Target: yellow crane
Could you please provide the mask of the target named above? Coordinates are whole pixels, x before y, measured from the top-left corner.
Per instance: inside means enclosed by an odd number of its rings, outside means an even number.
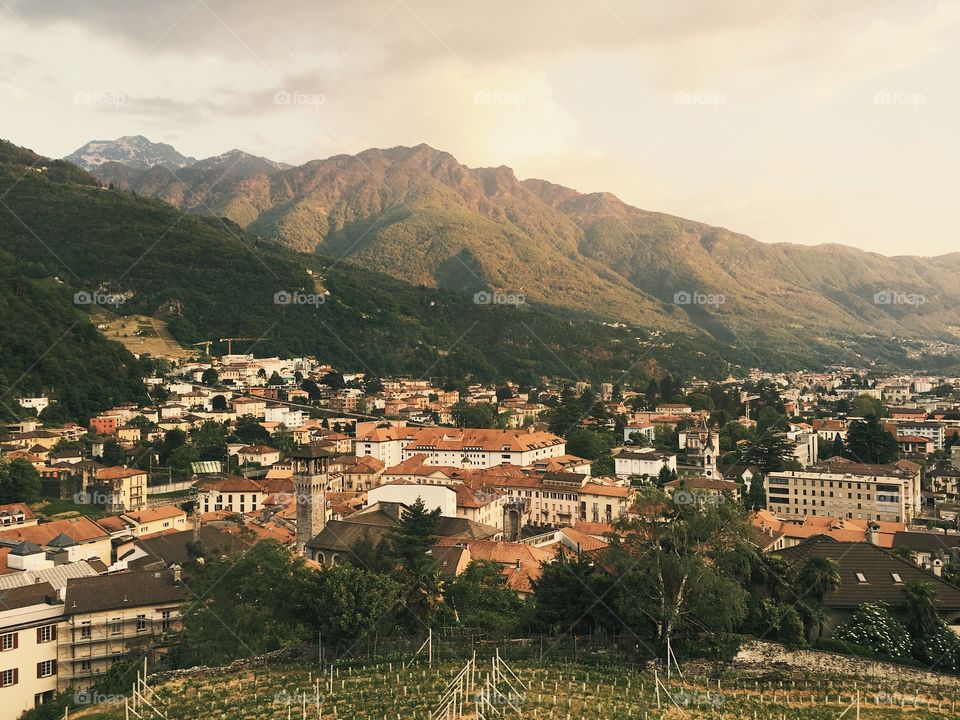
[[[210,347],[215,341],[209,340],[207,341],[198,342],[191,345],[194,346],[200,346],[204,347],[204,354],[208,356],[210,355]]]

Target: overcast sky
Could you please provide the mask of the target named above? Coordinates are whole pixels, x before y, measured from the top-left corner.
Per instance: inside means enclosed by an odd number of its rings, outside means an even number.
[[[200,158],[237,148],[290,163],[375,147],[429,143],[471,166],[510,165],[520,178],[541,177],[585,191],[609,190],[634,205],[721,225],[767,242],[844,243],[887,254],[938,254],[960,250],[954,231],[960,143],[960,2],[822,0],[726,0],[691,2],[489,0],[481,5],[437,0],[363,0],[312,2],[289,0],[0,0],[0,136],[50,156],[64,156],[89,140],[139,133]]]

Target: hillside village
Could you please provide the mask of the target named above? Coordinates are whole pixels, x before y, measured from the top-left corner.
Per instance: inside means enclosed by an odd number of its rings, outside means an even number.
[[[386,548],[416,515],[432,519],[424,551],[443,578],[471,577],[471,567],[495,568],[494,586],[528,605],[537,601],[551,568],[586,559],[616,576],[605,550],[631,542],[627,525],[674,511],[705,514],[732,507],[746,519],[750,547],[801,573],[826,567],[818,639],[840,631],[879,601],[898,618],[910,607],[904,587],[927,587],[934,593],[936,613],[954,633],[960,632],[960,378],[875,376],[850,368],[790,375],[760,373],[722,382],[654,380],[640,388],[543,380],[535,387],[474,385],[436,387],[426,379],[373,377],[339,370],[312,358],[284,359],[230,354],[177,361],[166,374],[145,378],[152,404],[115,406],[82,424],[44,422],[52,397],[20,397],[23,417],[0,436],[3,475],[0,538],[0,686],[7,718],[54,699],[60,692],[90,690],[131,655],[163,665],[178,646],[185,620],[199,601],[188,577],[199,564],[244,556],[266,540],[316,572],[358,563],[361,547]],[[769,639],[786,639],[786,623]]]

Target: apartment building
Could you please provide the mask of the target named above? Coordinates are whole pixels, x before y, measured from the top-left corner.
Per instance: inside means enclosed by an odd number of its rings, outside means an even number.
[[[149,649],[150,659],[154,661],[165,655],[181,627],[181,606],[187,598],[187,591],[181,581],[179,568],[175,566],[168,570],[119,573],[103,576],[68,579],[62,610],[64,618],[55,636],[57,649],[55,664],[57,672],[56,689],[63,690],[72,685],[77,689],[86,689],[117,660],[135,648]]]
[[[14,719],[24,712],[52,699],[57,689],[58,667],[58,623],[63,616],[64,606],[50,582],[39,582],[27,586],[3,590],[3,602],[0,606],[0,709],[0,717]]]
[[[218,511],[226,511],[232,513],[241,513],[255,512],[261,507],[268,494],[263,486],[256,481],[243,477],[225,473],[203,479],[197,484],[198,492],[197,501],[201,512],[206,513]]]
[[[97,471],[94,482],[87,490],[88,501],[98,505],[103,505],[111,510],[120,511],[141,510],[146,504],[148,491],[147,486],[148,482],[147,473],[137,468],[115,467],[106,467]]]
[[[649,478],[656,478],[664,466],[673,471],[677,470],[677,454],[659,452],[652,449],[644,449],[642,450],[624,450],[614,455],[615,471],[617,478],[626,479],[633,477],[641,478],[645,476]]]
[[[764,482],[768,510],[782,517],[795,518],[807,515],[822,515],[854,519],[909,523],[920,512],[921,502],[919,473],[897,465],[872,465],[847,462],[809,468],[801,471],[774,472],[769,474]]]
[[[564,439],[551,433],[529,429],[513,429],[509,430],[456,428],[412,427],[358,428],[354,454],[359,456],[372,455],[389,468],[420,454],[425,455],[425,464],[461,468],[486,468],[503,464],[527,466],[544,459],[566,455]]]

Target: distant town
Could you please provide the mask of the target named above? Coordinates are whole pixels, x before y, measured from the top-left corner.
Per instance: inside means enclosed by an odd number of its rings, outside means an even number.
[[[802,572],[814,557],[827,568],[816,622],[800,613],[797,643],[828,637],[855,622],[861,609],[883,599],[885,611],[900,615],[909,605],[902,588],[918,583],[937,592],[936,615],[956,634],[960,629],[960,497],[960,377],[877,376],[851,367],[791,374],[753,373],[719,382],[661,377],[636,386],[543,379],[534,387],[480,385],[436,386],[426,379],[383,377],[335,368],[315,358],[258,358],[250,353],[176,360],[166,375],[145,378],[152,404],[115,406],[81,423],[43,421],[55,397],[21,397],[22,417],[0,436],[0,586],[6,603],[0,611],[0,690],[18,714],[65,692],[88,692],[130,655],[163,665],[176,655],[185,621],[198,599],[184,578],[205,556],[238,557],[265,542],[312,569],[362,564],[362,551],[389,546],[412,513],[431,520],[423,549],[441,577],[456,579],[478,562],[495,569],[496,587],[529,606],[553,568],[583,557],[599,560],[612,543],[623,546],[632,526],[671,511],[707,514],[731,507],[743,516],[752,548]],[[798,614],[787,597],[782,608]]]

